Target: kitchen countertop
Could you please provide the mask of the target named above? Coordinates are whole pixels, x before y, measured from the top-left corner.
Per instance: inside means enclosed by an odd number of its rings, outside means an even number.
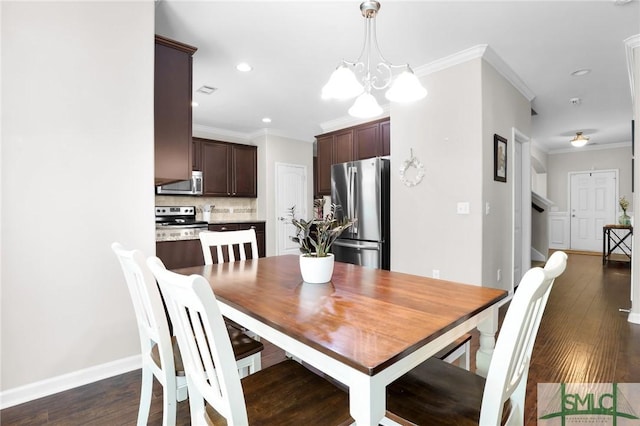
[[[201,230],[190,228],[192,229],[172,229],[167,227],[160,229],[156,228],[156,242],[178,241],[195,240],[199,240],[199,233]],[[209,225],[239,224],[252,223],[266,223],[266,220],[210,220]]]
[[[219,224],[234,224],[253,223],[266,223],[266,220],[213,220],[213,219],[208,222],[210,225]]]

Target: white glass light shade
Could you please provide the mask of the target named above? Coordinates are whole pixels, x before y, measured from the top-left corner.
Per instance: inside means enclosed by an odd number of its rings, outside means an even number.
[[[423,87],[414,73],[409,70],[405,70],[401,74],[397,76],[389,89],[385,95],[388,100],[394,102],[410,102],[424,98],[427,94],[427,90]]]
[[[344,100],[354,98],[363,92],[364,88],[361,83],[359,83],[355,75],[351,69],[345,65],[341,65],[332,73],[329,80],[322,89],[322,99],[333,99]]]
[[[355,117],[362,118],[369,118],[377,116],[382,114],[383,110],[378,104],[375,98],[370,93],[366,92],[357,97],[353,105],[348,111],[350,115]]]
[[[571,141],[571,144],[575,147],[582,147],[586,145],[588,141],[587,139],[575,139]]]
[[[582,132],[577,132],[576,136],[571,140],[571,142],[572,146],[577,147],[581,147],[585,146],[588,142],[590,137],[586,137],[582,135]]]

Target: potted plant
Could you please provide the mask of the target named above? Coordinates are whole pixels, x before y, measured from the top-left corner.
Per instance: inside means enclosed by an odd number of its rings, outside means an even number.
[[[619,224],[624,225],[630,225],[630,218],[627,214],[626,212],[629,206],[629,202],[624,195],[619,200],[619,205],[623,212],[623,215],[619,217]]]
[[[300,258],[300,267],[304,282],[311,283],[325,283],[331,280],[334,262],[334,256],[330,251],[331,246],[341,234],[355,223],[355,219],[345,218],[341,220],[336,219],[335,213],[338,206],[332,204],[329,213],[322,218],[309,220],[299,219],[295,217],[295,206],[290,208],[291,222],[296,227],[296,234],[289,239],[299,244],[301,253]]]

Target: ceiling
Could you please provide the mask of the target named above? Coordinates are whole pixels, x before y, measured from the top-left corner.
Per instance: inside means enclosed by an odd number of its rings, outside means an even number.
[[[548,152],[570,148],[569,139],[579,130],[591,138],[590,146],[631,143],[632,102],[624,39],[640,33],[640,0],[542,1],[382,1],[376,23],[379,48],[391,63],[409,63],[415,69],[428,68],[428,64],[478,45],[487,44],[519,78],[532,96],[532,108],[537,114],[532,117],[531,135],[535,145]],[[192,1],[158,0],[156,4],[156,33],[195,46],[193,81],[195,107],[193,113],[194,127],[248,139],[265,132],[308,141],[339,123],[348,121],[347,111],[352,102],[324,101],[319,92],[341,59],[355,60],[362,47],[364,21],[359,10],[359,1]],[[246,74],[236,71],[235,64],[245,61],[254,69]],[[196,90],[204,85],[217,88],[213,94],[205,95]],[[591,73],[581,76],[571,76],[578,69],[590,69]],[[263,116],[271,118],[271,124],[262,123]],[[574,97],[581,100],[576,106],[569,101]]]

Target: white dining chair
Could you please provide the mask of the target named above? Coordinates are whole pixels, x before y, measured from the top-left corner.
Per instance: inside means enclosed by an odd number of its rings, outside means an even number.
[[[470,343],[472,338],[471,334],[466,334],[461,337],[440,351],[434,356],[444,361],[457,365],[461,368],[468,370],[470,369],[470,350],[471,352]]]
[[[119,260],[128,288],[136,317],[141,347],[142,367],[142,382],[141,395],[137,425],[147,425],[152,396],[153,376],[160,382],[163,388],[163,425],[174,425],[176,418],[176,401],[182,401],[188,398],[186,377],[176,338],[172,336],[160,292],[155,279],[147,266],[142,252],[138,250],[126,250],[121,244],[114,242],[111,247]],[[237,360],[236,365],[242,375],[250,374],[260,369],[260,356],[264,346],[232,327],[228,327],[230,339],[233,343],[233,353]]]
[[[171,319],[175,326],[189,386],[191,423],[195,425],[211,424],[246,425],[270,424],[279,425],[332,425],[351,424],[348,396],[346,392],[292,360],[287,360],[262,370],[241,380],[236,369],[226,367],[233,363],[232,352],[224,321],[210,285],[204,277],[197,275],[185,276],[167,270],[160,259],[153,257],[147,261],[160,286],[166,301]]]
[[[523,425],[525,396],[530,359],[539,325],[554,281],[566,268],[567,256],[564,252],[558,251],[552,255],[544,269],[536,267],[527,271],[514,294],[500,329],[486,379],[436,358],[431,358],[397,380],[387,387],[387,418],[401,424],[438,425]]]
[[[227,254],[226,258],[229,263],[236,261],[236,249],[240,260],[247,260],[245,244],[249,244],[251,249],[251,259],[256,259],[259,257],[256,234],[254,229],[247,230],[225,231],[206,231],[199,234],[205,265],[217,263],[225,263],[225,253]],[[230,326],[242,331],[255,340],[260,341],[260,336],[225,317],[226,324]],[[212,250],[215,250],[216,257],[214,262]]]
[[[213,264],[214,260],[212,254],[212,248],[216,251],[216,263],[225,263],[225,253],[228,254],[226,258],[228,262],[234,262],[236,258],[234,247],[238,250],[239,260],[247,260],[245,244],[250,244],[251,252],[251,258],[256,260],[259,256],[255,229],[247,229],[249,230],[226,231],[222,232],[212,231],[205,231],[200,233],[199,236],[206,265]]]

